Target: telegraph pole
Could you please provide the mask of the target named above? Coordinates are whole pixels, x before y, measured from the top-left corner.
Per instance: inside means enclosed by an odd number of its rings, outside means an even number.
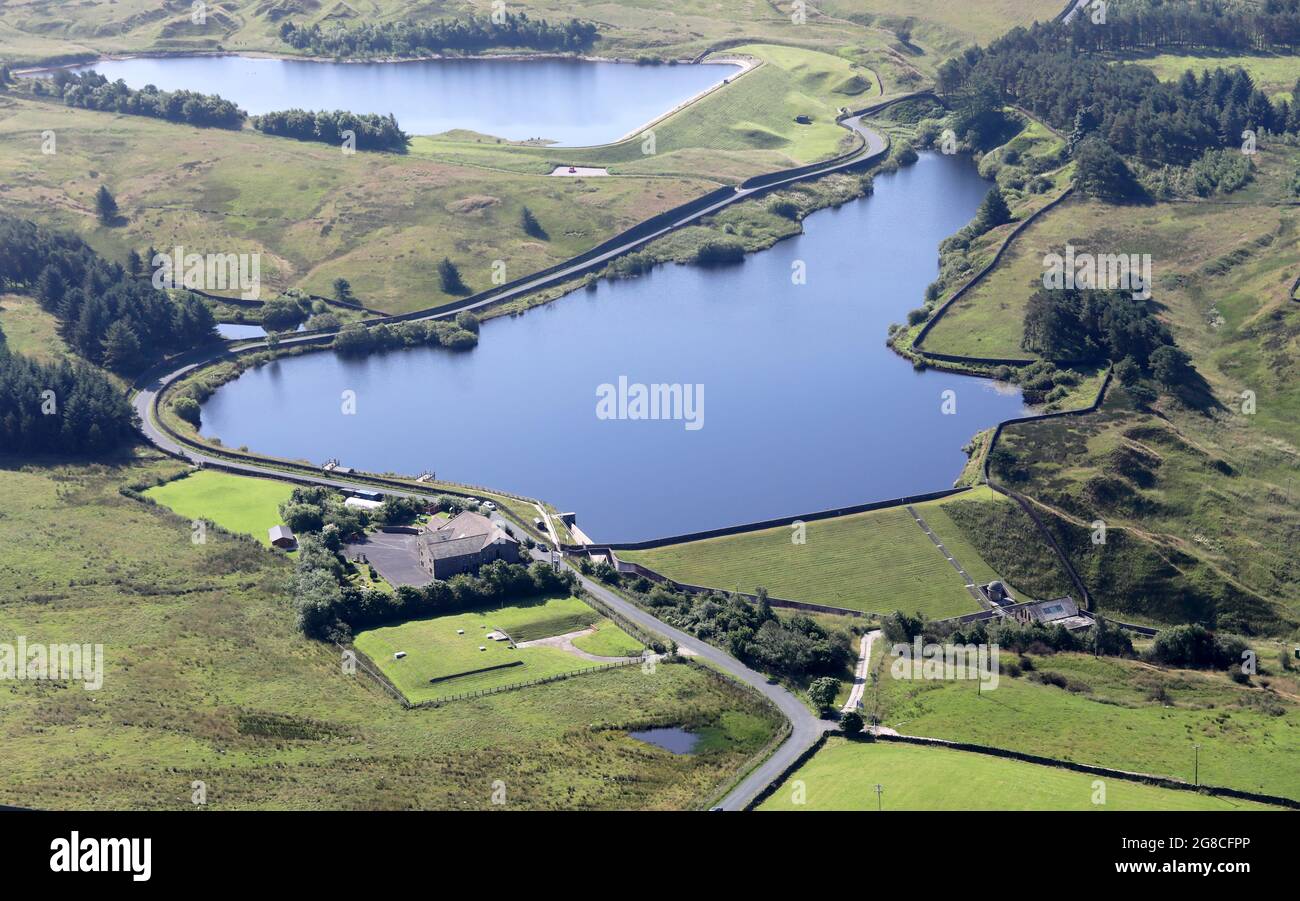
[[[882,799],[883,787],[881,784],[877,784],[873,787],[877,795],[878,803],[878,811],[882,811]]]
[[[1194,744],[1194,785],[1199,786],[1199,751],[1201,746],[1198,744]]]

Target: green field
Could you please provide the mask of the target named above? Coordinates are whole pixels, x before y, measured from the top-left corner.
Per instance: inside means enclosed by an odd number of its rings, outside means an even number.
[[[1071,771],[1065,769],[951,749],[886,742],[864,743],[832,738],[812,759],[797,770],[757,809],[762,810],[856,811],[897,810],[951,811],[1054,810],[1143,810],[1176,811],[1271,809],[1264,805]],[[1094,803],[1098,780],[1104,785],[1104,803]],[[796,792],[802,788],[804,803],[797,803]],[[875,788],[878,784],[884,788],[878,800]]]
[[[1300,74],[1300,59],[1294,56],[1276,55],[1236,55],[1224,53],[1201,53],[1184,55],[1172,54],[1126,57],[1126,61],[1145,66],[1153,70],[1161,80],[1176,81],[1189,69],[1199,75],[1205,70],[1242,68],[1247,71],[1260,89],[1274,98],[1290,99],[1292,91]]]
[[[1223,673],[1156,669],[1137,662],[1078,654],[1035,655],[1031,655],[1034,670],[1012,678],[1005,667],[1015,659],[1003,654],[1003,671],[996,689],[975,693],[969,683],[899,680],[890,677],[887,658],[879,681],[867,691],[863,704],[884,724],[906,734],[975,743],[1090,764],[1193,781],[1195,746],[1199,744],[1199,774],[1203,783],[1300,799],[1300,768],[1295,764],[1300,748],[1300,707],[1295,701],[1295,677],[1274,674],[1266,678],[1275,690],[1237,686]],[[1070,688],[1036,682],[1034,672],[1064,675]],[[872,666],[879,666],[886,649],[879,641]],[[1261,666],[1275,668],[1275,660],[1261,657]]]
[[[618,557],[642,564],[678,581],[722,589],[751,591],[761,585],[776,597],[870,612],[919,611],[932,618],[954,616],[980,609],[954,568],[905,509],[898,507],[807,523],[806,544],[794,544],[789,526],[637,551],[618,551]],[[945,515],[941,501],[914,505],[916,509],[972,577],[979,581],[990,581],[997,575]],[[988,498],[984,488],[966,498]]]
[[[359,632],[354,642],[413,704],[576,671],[597,665],[563,649],[549,646],[514,648],[509,641],[495,641],[484,637],[495,629],[506,632],[517,644],[585,629],[601,620],[600,615],[578,598],[545,598],[497,608],[442,616]],[[394,659],[395,652],[406,651],[406,658]],[[486,672],[471,671],[506,665]]]
[[[269,546],[268,529],[282,523],[278,508],[292,494],[292,485],[286,482],[242,476],[206,469],[149,490],[144,494],[186,519],[212,522],[232,532],[248,534]]]
[[[0,328],[3,332],[6,345],[11,352],[47,362],[68,358],[67,350],[57,331],[58,323],[54,316],[44,311],[33,298],[10,294],[0,294]]]
[[[588,653],[605,657],[622,657],[639,655],[644,649],[643,643],[629,635],[607,618],[594,624],[595,632],[574,639],[573,643],[575,647]]]
[[[112,463],[47,467],[0,458],[0,594],[0,635],[25,635],[30,640],[104,643],[106,674],[98,692],[25,681],[0,690],[0,734],[4,735],[5,765],[0,768],[0,803],[54,809],[191,809],[192,780],[204,780],[211,809],[490,809],[493,780],[507,784],[508,809],[677,809],[701,806],[774,735],[779,717],[753,695],[692,666],[661,664],[651,675],[634,666],[431,709],[406,711],[368,680],[342,675],[337,648],[301,638],[287,591],[293,564],[283,556],[219,533],[193,545],[186,518],[118,494],[118,487],[176,474],[181,465],[153,451]],[[713,753],[681,756],[649,751],[625,731],[655,725],[723,726],[735,720],[750,727],[724,729]],[[69,555],[89,534],[94,536],[95,553]]]

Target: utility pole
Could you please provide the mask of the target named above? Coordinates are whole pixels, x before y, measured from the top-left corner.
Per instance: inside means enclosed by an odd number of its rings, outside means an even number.
[[[881,784],[877,784],[873,787],[877,795],[878,803],[878,811],[882,811],[882,799],[883,787]]]
[[[1194,744],[1194,785],[1199,786],[1199,751],[1201,746],[1198,744]]]

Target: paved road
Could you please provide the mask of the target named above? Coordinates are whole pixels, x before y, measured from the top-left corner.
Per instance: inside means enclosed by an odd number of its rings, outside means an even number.
[[[1061,21],[1068,23],[1081,11],[1092,3],[1094,0],[1072,0],[1071,4],[1061,16]]]

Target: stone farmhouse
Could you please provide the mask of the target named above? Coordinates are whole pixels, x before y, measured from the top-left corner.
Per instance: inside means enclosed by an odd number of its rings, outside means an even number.
[[[499,560],[514,563],[519,562],[519,543],[501,527],[481,514],[465,511],[445,522],[434,522],[417,536],[416,547],[420,566],[433,578],[444,580],[459,573],[476,571],[483,563]]]

